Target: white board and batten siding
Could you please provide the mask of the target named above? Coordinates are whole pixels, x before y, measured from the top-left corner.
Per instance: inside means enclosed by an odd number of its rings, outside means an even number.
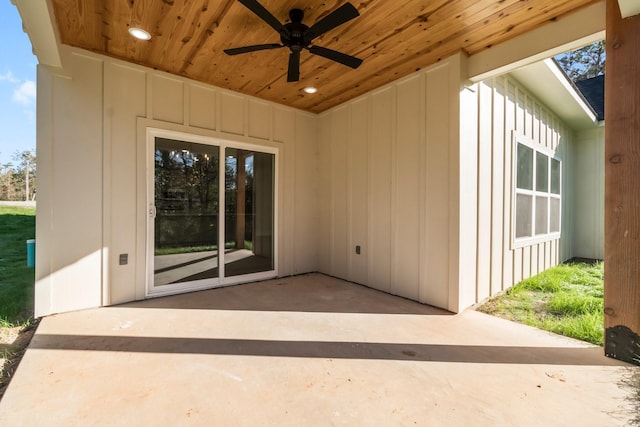
[[[512,246],[513,132],[563,159],[570,154],[573,132],[513,78],[503,76],[461,89],[459,70],[464,66],[453,57],[434,67],[421,71],[320,115],[319,124],[321,219],[320,270],[325,273],[456,312],[509,288],[514,284],[571,257],[571,195],[568,178],[572,172],[570,162],[563,162],[563,213],[562,237],[517,248]]]
[[[38,173],[49,178],[40,182],[37,223],[40,238],[37,245],[36,298],[36,316],[134,300],[144,297],[146,224],[146,139],[140,129],[148,126],[202,136],[278,148],[278,246],[278,272],[281,276],[318,270],[316,249],[318,213],[315,208],[318,194],[316,130],[315,115],[242,95],[64,46],[62,50],[63,70],[38,66]],[[128,265],[119,265],[118,256],[128,253]]]
[[[562,237],[517,248],[512,246],[513,132],[565,160],[572,154],[572,131],[513,78],[505,75],[464,88],[461,84],[465,58],[458,54],[318,116],[68,47],[63,47],[64,71],[41,66],[38,70],[38,146],[39,174],[50,179],[40,181],[37,224],[39,234],[36,275],[36,316],[144,298],[146,223],[146,126],[278,149],[278,272],[280,276],[317,271],[457,312],[572,256],[574,243],[572,234],[577,225],[567,219],[573,216],[572,162],[563,161]],[[600,220],[582,216],[582,229]],[[118,265],[119,254],[129,254],[128,265]]]
[[[572,150],[573,132],[548,108],[542,104],[514,79],[507,75],[480,82],[468,88],[463,96],[461,111],[464,133],[470,133],[462,138],[468,141],[462,150],[475,150],[476,170],[476,216],[466,217],[470,221],[476,220],[476,225],[467,225],[470,232],[466,239],[473,248],[475,260],[470,256],[465,277],[474,279],[475,289],[466,288],[462,306],[480,302],[507,289],[522,280],[537,274],[572,257],[572,223],[569,219],[573,212],[571,184],[572,166],[568,160]],[[512,244],[513,217],[512,210],[514,187],[514,135],[520,135],[534,145],[562,160],[562,212],[561,237],[519,247]]]
[[[604,259],[604,170],[605,166],[604,157],[604,127],[598,127],[593,129],[581,131],[576,134],[572,159],[573,169],[574,194],[573,235],[573,256],[583,258]]]
[[[457,300],[457,268],[458,232],[456,215],[458,196],[457,178],[458,166],[457,140],[459,132],[457,116],[460,85],[460,58],[456,56],[435,66],[381,88],[320,115],[319,124],[320,216],[319,268],[321,272],[435,306],[450,308],[453,300]]]

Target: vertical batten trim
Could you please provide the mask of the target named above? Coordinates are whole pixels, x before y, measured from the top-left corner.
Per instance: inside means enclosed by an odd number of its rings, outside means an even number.
[[[183,117],[182,124],[186,126],[191,126],[191,101],[190,103],[191,95],[191,91],[192,85],[184,81],[182,85],[183,87]]]
[[[370,184],[374,181],[374,175],[373,171],[374,161],[372,136],[373,132],[371,131],[374,121],[374,98],[370,94],[367,98],[367,118],[368,122],[367,143],[367,191],[367,216],[368,220],[367,227],[367,248],[366,250],[367,270],[366,274],[367,278],[367,284],[371,285],[370,281],[374,274],[373,267],[374,263],[375,243],[378,243],[373,237],[375,232],[374,227],[375,208],[373,201],[373,185]]]
[[[427,284],[427,276],[428,272],[426,256],[427,250],[427,180],[428,169],[427,164],[426,146],[427,142],[426,137],[427,132],[426,103],[429,102],[429,95],[427,92],[427,81],[428,77],[427,72],[422,72],[420,78],[420,92],[422,95],[420,98],[420,107],[419,115],[420,119],[419,140],[419,194],[421,195],[419,203],[419,234],[420,238],[419,247],[418,297],[418,301],[425,303],[428,291]]]
[[[111,93],[106,87],[108,78],[106,72],[112,68],[107,64],[103,63],[102,94],[103,107],[102,132],[102,153],[103,157],[102,162],[102,204],[102,275],[101,306],[109,305],[111,300],[110,266],[111,250],[111,207],[112,187],[111,183],[112,157],[112,144],[111,129],[112,119],[107,112],[108,108],[104,108],[113,104],[110,97]]]
[[[396,282],[397,270],[396,262],[397,254],[396,255],[397,247],[396,243],[397,231],[397,208],[396,204],[397,200],[396,196],[397,190],[397,152],[398,130],[397,126],[398,120],[398,94],[397,85],[394,84],[391,88],[392,110],[392,117],[391,124],[392,128],[391,137],[391,179],[392,187],[390,205],[391,205],[390,214],[391,227],[390,234],[390,280],[389,289],[392,294],[397,288]]]
[[[344,153],[344,163],[346,167],[346,180],[347,210],[346,214],[347,218],[347,246],[346,250],[347,256],[347,269],[346,273],[348,280],[353,281],[354,272],[353,267],[354,259],[352,250],[353,240],[353,199],[352,194],[353,186],[352,182],[353,176],[353,171],[350,165],[351,157],[351,151],[353,147],[351,136],[352,136],[353,116],[353,103],[349,103],[346,108],[346,113],[347,119],[345,140],[347,145],[343,151]]]

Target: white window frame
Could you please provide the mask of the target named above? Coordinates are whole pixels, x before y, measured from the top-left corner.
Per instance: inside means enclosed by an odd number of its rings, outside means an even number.
[[[561,237],[562,225],[562,209],[563,185],[562,160],[551,150],[536,143],[529,138],[514,131],[512,134],[512,170],[511,215],[512,249],[522,248],[536,244],[558,239]],[[533,189],[531,190],[517,188],[517,179],[518,145],[520,144],[533,150]],[[527,195],[532,197],[531,228],[531,236],[516,238],[517,225],[516,220],[517,213],[516,202],[518,194]],[[537,197],[545,197],[547,201],[547,233],[535,235],[536,219],[536,207]],[[535,188],[537,180],[537,153],[542,154],[548,158],[548,166],[547,170],[548,178],[548,189],[546,192],[542,191],[537,191]],[[551,192],[552,185],[551,180],[552,171],[551,160],[555,160],[559,162],[560,169],[559,174],[560,183],[559,181],[560,194],[556,194]],[[558,217],[558,231],[551,232],[551,199],[556,199],[559,201]]]

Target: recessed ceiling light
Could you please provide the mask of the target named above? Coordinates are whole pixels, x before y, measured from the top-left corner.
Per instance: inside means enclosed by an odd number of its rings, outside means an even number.
[[[317,88],[313,87],[307,87],[303,89],[304,91],[305,92],[309,94],[313,94],[317,92]]]
[[[140,40],[148,40],[151,38],[151,34],[148,32],[140,28],[134,27],[130,27],[128,30],[131,35],[136,38]]]

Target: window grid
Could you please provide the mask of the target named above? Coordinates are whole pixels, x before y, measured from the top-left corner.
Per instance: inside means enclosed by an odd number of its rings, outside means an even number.
[[[514,196],[512,209],[513,231],[513,247],[521,247],[536,243],[547,241],[559,237],[561,229],[561,161],[541,150],[536,148],[534,144],[524,140],[521,136],[514,137],[514,165],[513,170]],[[521,162],[527,155],[532,164],[523,166]],[[520,188],[523,183],[532,183],[532,189]],[[521,172],[527,173],[530,169],[531,177],[526,176],[520,177]],[[538,176],[539,169],[545,173],[546,179]],[[524,154],[527,150],[532,150],[532,155]],[[538,165],[539,161],[545,161],[546,165]],[[542,222],[540,215],[547,216]],[[519,157],[521,147],[523,155]]]

